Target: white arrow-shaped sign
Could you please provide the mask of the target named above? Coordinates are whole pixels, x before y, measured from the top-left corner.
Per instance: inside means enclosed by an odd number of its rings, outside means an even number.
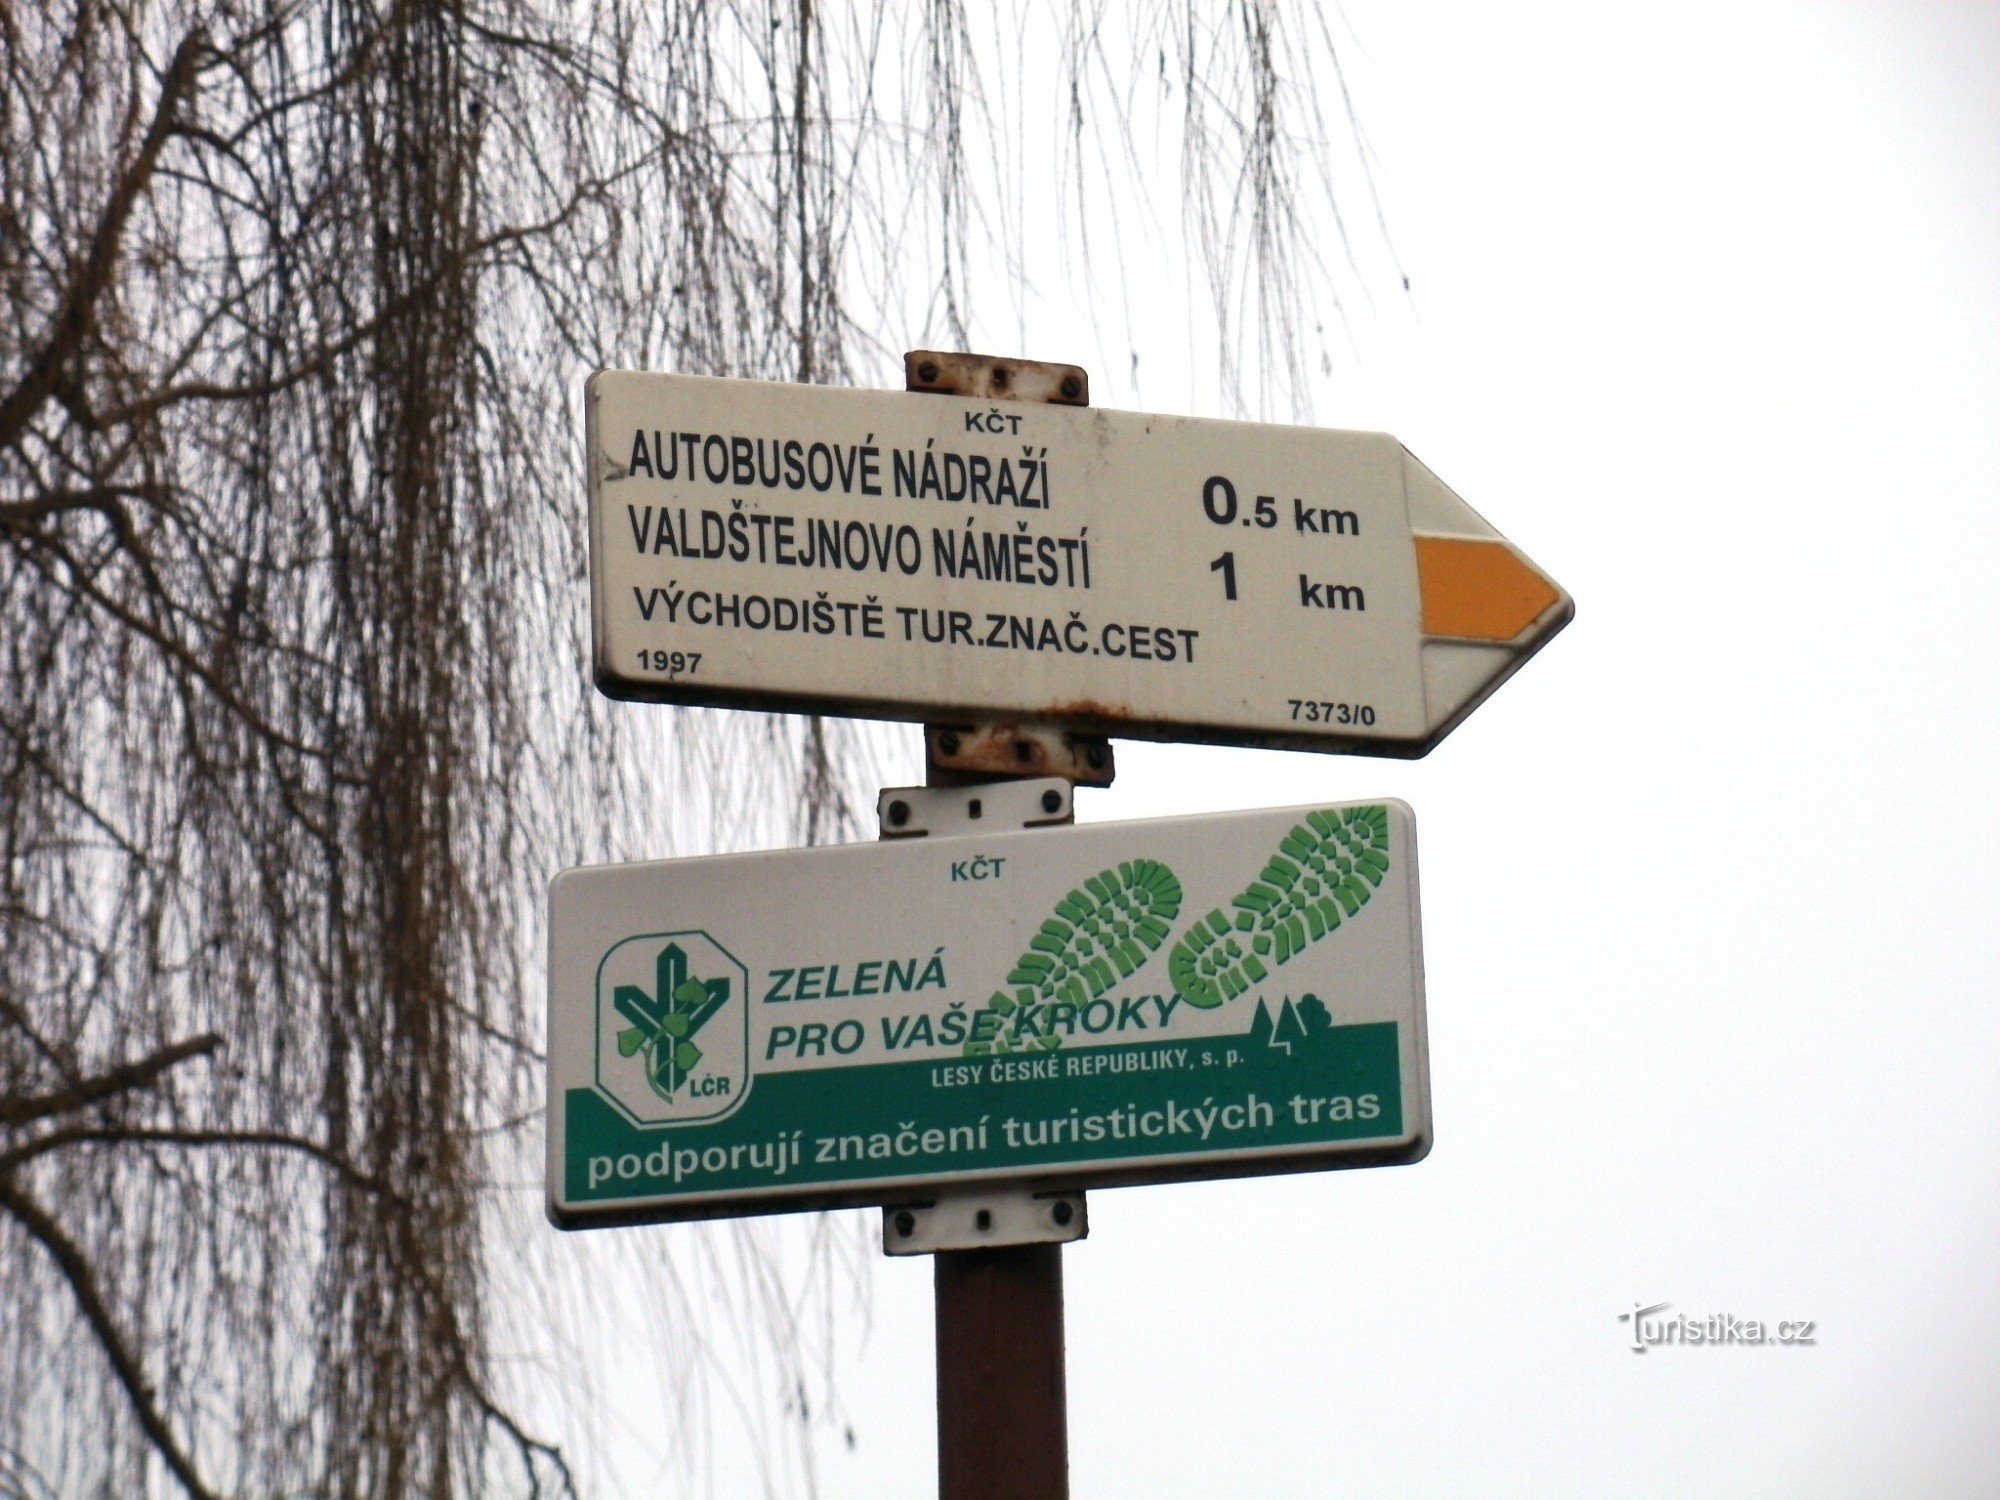
[[[1118,736],[1421,755],[1571,618],[1571,599],[1390,436],[907,393],[606,371],[588,383],[593,606],[597,684],[611,697],[922,720],[1014,718]]]

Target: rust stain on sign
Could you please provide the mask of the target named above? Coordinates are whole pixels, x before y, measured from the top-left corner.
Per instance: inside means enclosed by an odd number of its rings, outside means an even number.
[[[1005,778],[1059,775],[1082,785],[1107,786],[1116,774],[1110,742],[1102,736],[1065,731],[1048,724],[1002,721],[964,725],[930,724],[925,727],[928,757],[931,767],[957,775]],[[1073,705],[1057,711],[1071,717],[1080,713]]]
[[[974,354],[918,350],[905,354],[906,389],[912,392],[954,395],[979,400],[1009,400],[1083,407],[1089,406],[1088,374],[1081,366]]]

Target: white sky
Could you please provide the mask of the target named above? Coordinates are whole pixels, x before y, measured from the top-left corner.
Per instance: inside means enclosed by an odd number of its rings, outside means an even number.
[[[1990,1495],[2000,1412],[2000,942],[2000,802],[1992,750],[2000,715],[2000,6],[1402,6],[1349,0],[1351,83],[1381,164],[1385,211],[1413,290],[1352,311],[1355,352],[1315,397],[1324,424],[1390,430],[1575,594],[1576,623],[1422,763],[1121,744],[1118,785],[1084,801],[1090,819],[1390,795],[1414,805],[1421,842],[1436,1149],[1416,1167],[1093,1194],[1091,1239],[1066,1253],[1072,1479],[1078,1497]],[[856,1445],[829,1429],[816,1461],[823,1496],[919,1495],[934,1490],[930,1264],[882,1261],[868,1321],[838,1330],[837,1382]],[[1629,1350],[1618,1312],[1661,1300],[1682,1313],[1817,1319],[1817,1347]],[[1187,347],[1170,327],[1139,395],[1094,368],[1099,404],[1202,410],[1169,376]],[[1068,357],[1074,313],[1024,312],[1022,354]],[[750,1494],[754,1480],[721,1427],[709,1493]]]

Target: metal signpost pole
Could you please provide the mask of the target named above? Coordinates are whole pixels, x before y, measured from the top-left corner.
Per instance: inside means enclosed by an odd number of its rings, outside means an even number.
[[[934,1258],[939,1478],[940,1500],[999,1500],[1003,1497],[1061,1497],[1069,1495],[1061,1244],[1033,1244],[938,1253]]]
[[[1082,1192],[1037,1195],[1027,1187],[944,1192],[930,1205],[884,1211],[884,1246],[887,1254],[933,1254],[936,1321],[937,1420],[940,1500],[1060,1500],[1068,1494],[1065,1356],[1061,1245],[1088,1232]],[[1060,826],[1073,822],[1072,789],[1051,778],[968,784],[964,773],[931,764],[926,789],[890,789],[881,795],[883,834],[888,839],[959,836],[976,830]],[[1021,759],[1066,751],[1029,730]]]
[[[940,1500],[1006,1500],[1069,1495],[1062,1249],[1058,1241],[939,1251],[934,1256],[938,1468]],[[1081,773],[1081,779],[1102,784],[1111,778],[1110,743],[1097,737],[1067,737],[1025,727],[990,724],[965,727],[926,725],[926,785],[961,787],[982,776]],[[1081,370],[1050,364],[993,360],[918,351],[905,356],[908,390],[1088,405],[1087,379]]]

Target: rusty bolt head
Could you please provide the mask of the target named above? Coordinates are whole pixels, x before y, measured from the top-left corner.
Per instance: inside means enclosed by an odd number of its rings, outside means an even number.
[[[1009,387],[1010,371],[1005,365],[996,365],[993,369],[991,375],[991,383],[995,390],[1005,390]]]
[[[1060,390],[1064,397],[1073,400],[1078,398],[1082,391],[1082,384],[1078,377],[1071,375],[1065,375],[1060,382]]]
[[[921,380],[927,382],[933,382],[937,380],[939,373],[937,363],[930,361],[925,361],[919,364],[917,373]]]
[[[939,734],[937,742],[939,752],[946,756],[953,756],[958,753],[960,746],[958,733],[951,731],[945,731]]]
[[[1029,762],[1034,758],[1035,748],[1031,741],[1024,739],[1017,739],[1014,747],[1016,760],[1023,763]]]
[[[1060,792],[1052,788],[1045,791],[1041,799],[1041,803],[1044,811],[1051,814],[1057,813],[1062,805],[1062,800]]]
[[[908,1238],[914,1233],[915,1223],[914,1215],[908,1210],[897,1211],[894,1217],[894,1224],[898,1235],[904,1238]]]
[[[1102,769],[1105,763],[1106,755],[1105,747],[1093,744],[1086,749],[1086,762],[1093,769]]]
[[[900,827],[907,823],[911,810],[909,805],[906,801],[900,799],[890,802],[887,811],[888,820],[891,826]]]

